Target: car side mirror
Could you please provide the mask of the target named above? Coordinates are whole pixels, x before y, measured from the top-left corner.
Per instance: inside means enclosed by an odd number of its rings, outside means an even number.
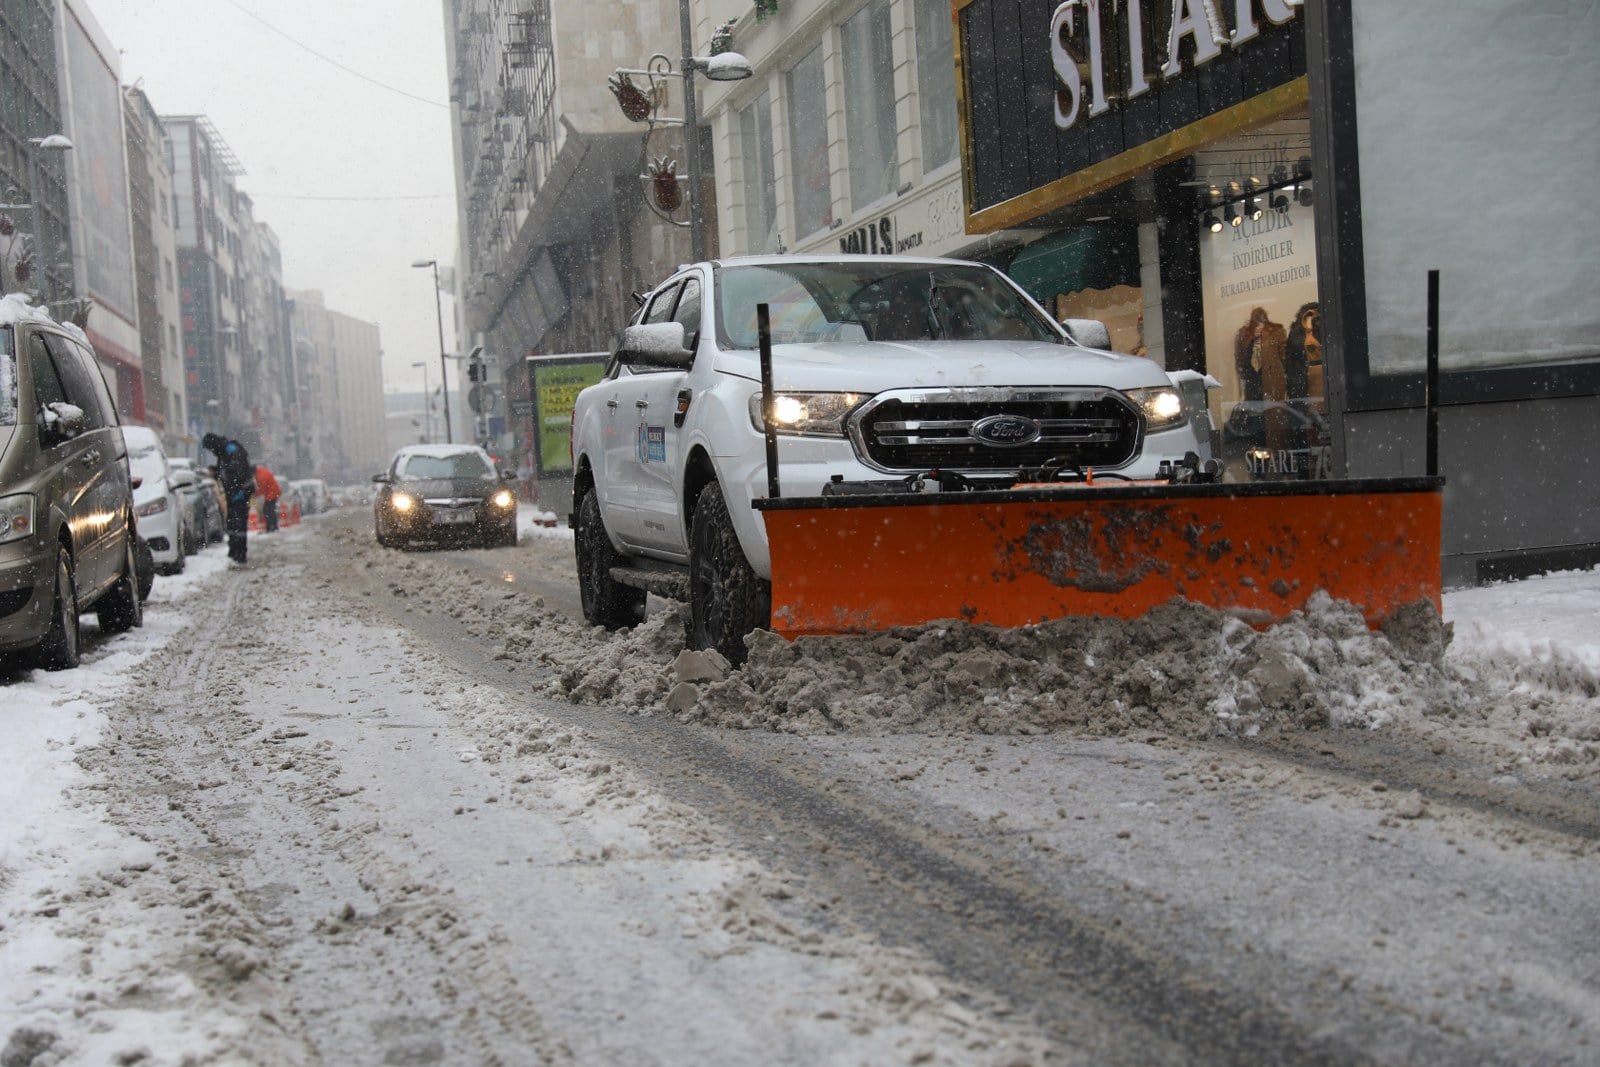
[[[1092,319],[1080,319],[1070,318],[1064,320],[1062,324],[1071,338],[1081,346],[1107,350],[1111,349],[1109,329],[1103,321]]]
[[[174,469],[171,473],[169,481],[177,488],[192,488],[198,483],[194,474],[188,471],[180,469]]]
[[[505,467],[501,467],[498,471],[500,479],[507,481],[514,481],[516,478],[516,472],[511,468]]]
[[[57,441],[64,441],[77,436],[83,432],[86,422],[85,412],[76,405],[62,401],[47,403],[41,411],[41,424]]]
[[[375,483],[385,484],[390,481],[389,475],[385,473],[380,473],[372,476],[371,480]]]
[[[628,367],[638,364],[658,367],[687,368],[692,364],[694,353],[686,347],[683,325],[677,321],[625,327],[616,356],[617,360]]]

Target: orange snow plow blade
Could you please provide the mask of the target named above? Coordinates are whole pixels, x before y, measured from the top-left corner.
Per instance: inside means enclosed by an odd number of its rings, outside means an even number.
[[[772,628],[786,637],[876,631],[948,618],[1013,627],[1071,615],[1134,618],[1175,597],[1209,605],[1260,627],[1288,616],[1319,589],[1359,607],[1373,627],[1408,603],[1425,598],[1440,607],[1441,478],[1412,478],[1326,482],[1185,485],[1109,483],[1033,486],[1010,490],[764,499],[753,504],[764,515],[772,557]]]

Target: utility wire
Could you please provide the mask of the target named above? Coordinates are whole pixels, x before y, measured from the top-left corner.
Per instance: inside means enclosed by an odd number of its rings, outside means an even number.
[[[404,195],[386,196],[332,196],[259,193],[250,192],[251,199],[270,199],[304,201],[369,202],[408,201],[429,201],[449,198],[448,194]]]
[[[336,60],[316,50],[270,23],[235,0],[227,0],[231,5],[260,24],[303,50],[341,70],[366,82],[416,101],[437,107],[448,108],[448,104],[416,95],[405,90],[387,84],[355,70]]]

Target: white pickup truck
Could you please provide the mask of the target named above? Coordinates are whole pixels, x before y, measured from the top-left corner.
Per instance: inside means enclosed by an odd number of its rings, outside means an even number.
[[[745,633],[769,625],[771,572],[765,527],[750,502],[768,492],[756,306],[769,305],[774,417],[783,494],[814,497],[833,486],[917,480],[932,470],[978,484],[1010,485],[1022,470],[1087,469],[1124,478],[1147,479],[1210,454],[1209,421],[1154,361],[1081,345],[1010,280],[986,265],[945,259],[768,256],[686,265],[647,296],[624,334],[603,381],[582,391],[573,410],[573,526],[583,609],[589,622],[617,629],[643,619],[646,591],[689,601],[688,642],[742,661]]]

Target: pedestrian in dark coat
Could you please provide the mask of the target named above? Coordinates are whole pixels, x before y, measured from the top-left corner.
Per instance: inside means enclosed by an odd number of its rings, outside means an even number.
[[[218,461],[211,469],[224,490],[227,504],[226,526],[228,534],[230,560],[238,564],[245,564],[247,556],[247,538],[250,502],[255,490],[255,469],[245,448],[238,442],[214,433],[207,433],[202,439],[203,446],[217,455]]]

